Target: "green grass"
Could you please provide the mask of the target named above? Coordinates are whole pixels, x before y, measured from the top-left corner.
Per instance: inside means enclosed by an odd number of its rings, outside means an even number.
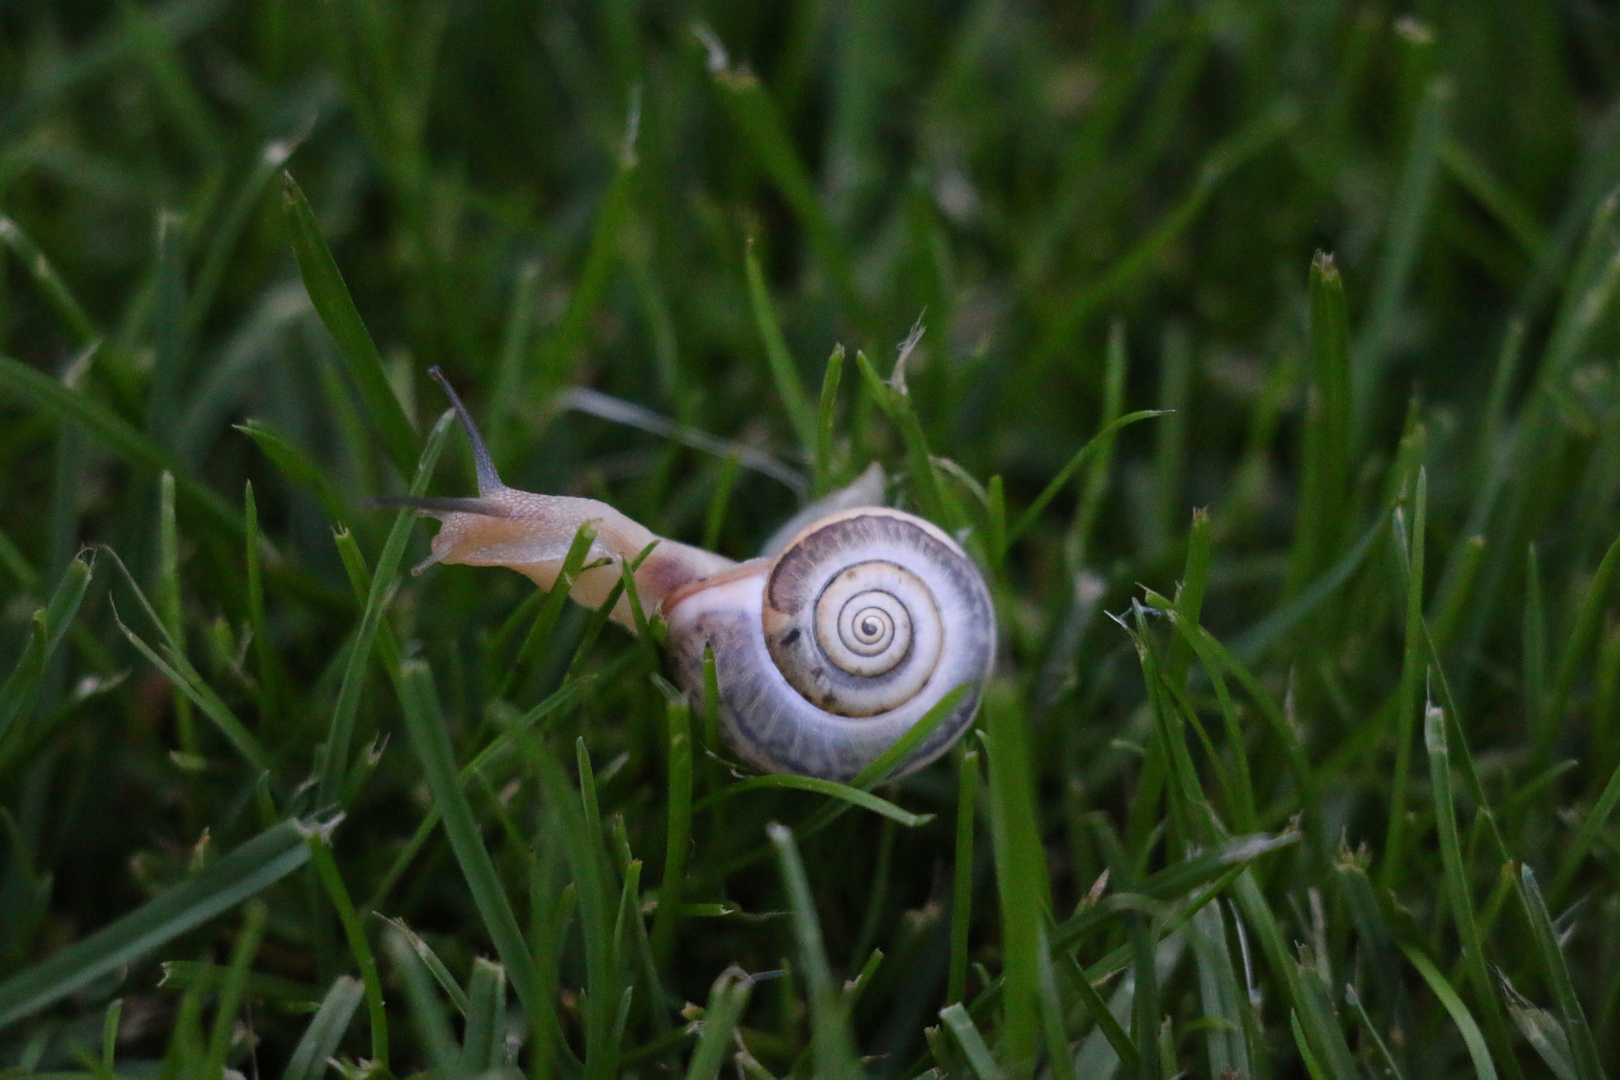
[[[0,1077],[457,1076],[920,1077],[1595,1078],[1620,1071],[1620,21],[1601,4],[1444,0],[1424,4],[1144,3],[451,4],[442,0],[11,4],[0,30]],[[992,581],[1003,650],[976,729],[936,765],[896,783],[889,758],[848,784],[747,776],[717,740],[715,716],[672,691],[654,645],[507,572],[443,566],[412,578],[429,530],[374,497],[472,492],[468,456],[426,371],[438,364],[469,401],[508,483],[605,499],[659,532],[745,559],[808,500],[883,464],[893,499],[958,532]]]

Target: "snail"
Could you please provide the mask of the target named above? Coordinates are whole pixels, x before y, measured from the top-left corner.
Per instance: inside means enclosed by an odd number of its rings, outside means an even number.
[[[935,705],[959,687],[965,687],[947,715],[889,775],[913,773],[944,753],[971,724],[995,655],[995,619],[989,592],[980,570],[947,533],[919,516],[870,504],[837,509],[804,523],[771,555],[741,562],[657,535],[600,500],[522,492],[502,483],[475,423],[453,388],[436,367],[429,372],[444,387],[472,446],[478,485],[477,498],[398,498],[386,500],[441,519],[430,556],[414,572],[437,563],[510,567],[550,591],[580,526],[593,524],[596,539],[569,593],[579,604],[601,607],[621,579],[620,562],[632,563],[636,593],[647,611],[662,614],[673,675],[697,711],[704,707],[704,653],[713,654],[723,736],[734,751],[759,769],[847,781],[890,747]],[[636,632],[630,596],[622,595],[610,617]],[[855,490],[842,501],[870,502]]]

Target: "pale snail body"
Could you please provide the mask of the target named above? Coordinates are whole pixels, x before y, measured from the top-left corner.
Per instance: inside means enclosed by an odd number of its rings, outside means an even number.
[[[509,566],[550,590],[580,525],[591,522],[597,534],[586,564],[605,556],[609,564],[582,571],[570,587],[573,600],[600,607],[620,578],[620,560],[631,561],[656,542],[633,575],[643,608],[663,614],[674,675],[699,714],[704,709],[704,654],[713,653],[723,732],[729,745],[748,762],[764,770],[848,781],[958,686],[966,688],[941,721],[890,775],[914,772],[942,754],[971,724],[995,655],[995,619],[988,589],[977,567],[944,531],[915,515],[881,507],[846,509],[810,523],[774,556],[741,562],[661,537],[597,500],[520,492],[501,483],[471,419],[437,369],[468,433],[478,466],[480,496],[475,499],[399,499],[443,520],[424,567],[435,562]],[[623,596],[611,616],[634,631],[634,614]]]

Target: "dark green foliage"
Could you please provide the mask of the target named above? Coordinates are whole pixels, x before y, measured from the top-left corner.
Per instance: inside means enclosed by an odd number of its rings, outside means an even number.
[[[1620,1076],[1620,23],[1606,5],[1545,0],[1032,4],[1027,2],[454,4],[446,0],[91,1],[0,5],[0,1076],[517,1076],[1173,1077]],[[663,534],[746,558],[802,505],[883,464],[890,497],[957,532],[991,579],[1003,649],[977,730],[934,767],[891,782],[903,745],[849,783],[742,775],[719,740],[716,712],[673,691],[646,612],[638,638],[511,573],[456,566],[403,574],[428,548],[413,512],[372,509],[375,497],[473,492],[431,365],[467,396],[507,483],[602,498]],[[581,573],[593,534],[580,531],[562,576]]]

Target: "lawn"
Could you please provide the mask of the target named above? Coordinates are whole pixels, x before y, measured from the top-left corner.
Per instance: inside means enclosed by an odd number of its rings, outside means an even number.
[[[41,1],[0,12],[0,1077],[607,1077],[1496,1078],[1620,1076],[1620,59],[1620,14],[1589,0],[1047,2],[1008,0],[529,4],[439,0]],[[677,690],[658,612],[638,632],[507,570],[418,564],[434,527],[383,499],[474,495],[473,459],[430,368],[459,389],[513,488],[601,499],[663,536],[745,560],[799,510],[882,465],[887,499],[954,534],[990,583],[1000,647],[974,728],[931,766],[897,779],[887,758],[846,784],[757,775],[720,736],[712,695]]]

